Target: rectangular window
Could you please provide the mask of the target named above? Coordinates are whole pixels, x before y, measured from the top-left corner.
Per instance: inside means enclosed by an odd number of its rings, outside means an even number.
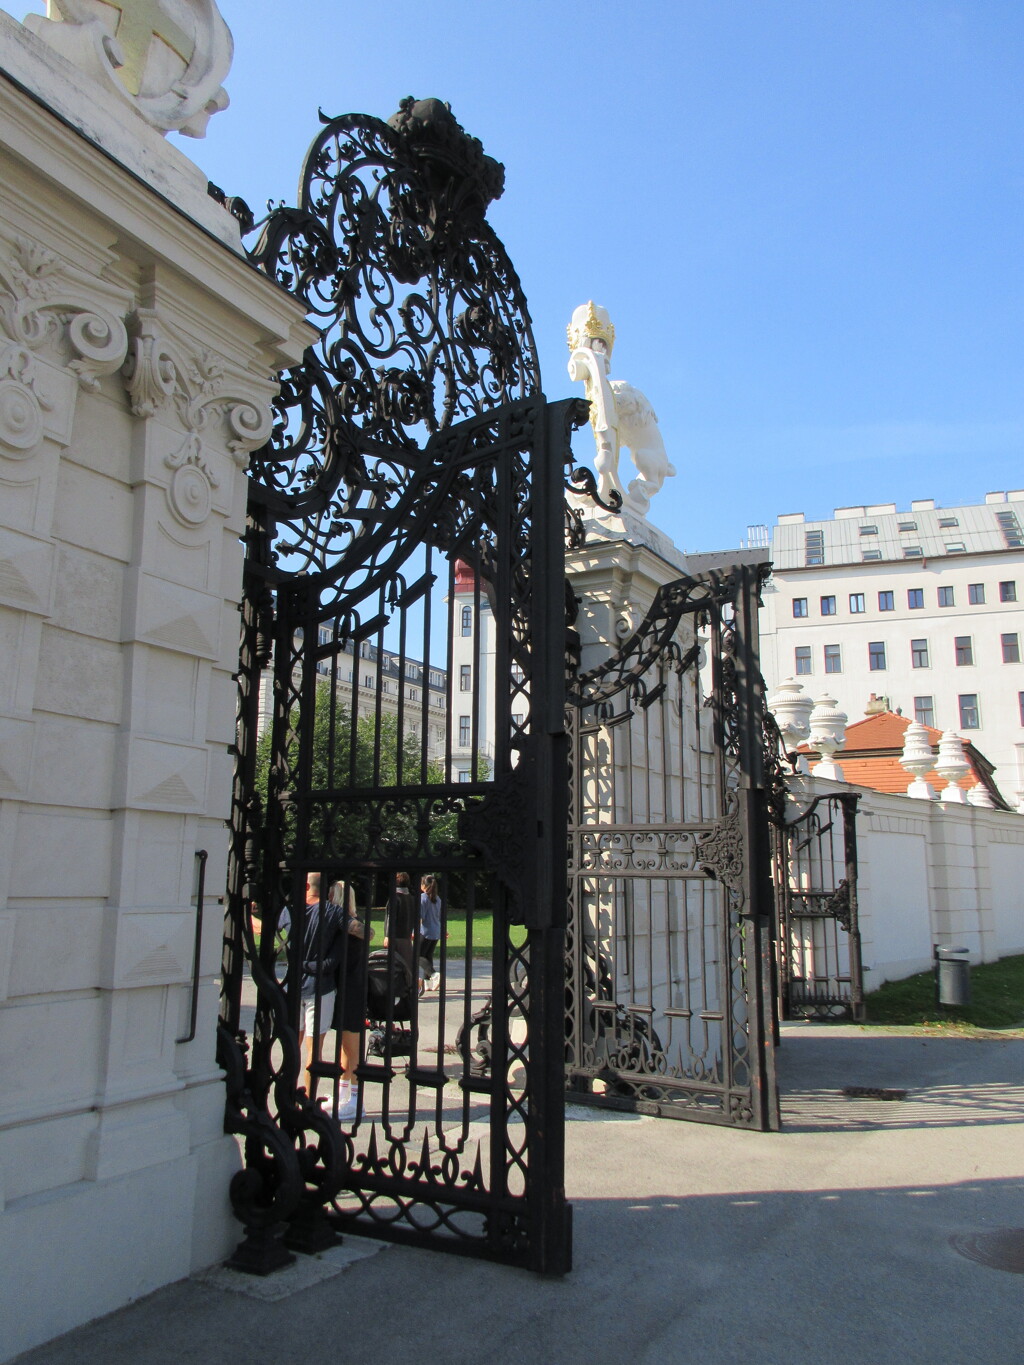
[[[878,528],[876,524],[866,524],[859,527],[859,532],[861,536],[876,535],[878,534]]]
[[[842,670],[841,659],[841,650],[840,645],[824,645],[824,670],[826,674],[835,673],[840,673]]]
[[[880,612],[889,611],[894,611],[894,591],[885,590],[878,593],[878,608]]]
[[[957,666],[966,666],[973,665],[973,647],[971,637],[955,637],[955,661]]]
[[[968,584],[968,602],[972,605],[979,605],[985,603],[985,587],[983,583]]]
[[[364,688],[372,688],[374,685],[374,679],[372,674],[366,674],[363,678],[363,684]]]
[[[851,593],[849,596],[849,610],[851,614],[857,614],[864,613],[865,609],[865,595],[862,593]]]
[[[832,595],[820,597],[820,614],[824,616],[836,615],[836,597]]]
[[[518,729],[522,728],[524,717],[524,713],[520,712],[512,712],[511,719],[513,728]]]
[[[940,529],[947,529],[957,527],[960,525],[957,517],[940,517],[938,521],[938,525]]]
[[[996,520],[1003,534],[1006,545],[1011,548],[1017,548],[1024,547],[1024,535],[1022,535],[1021,528],[1015,513],[1010,511],[996,513]]]
[[[965,542],[947,542],[945,545],[945,551],[950,554],[964,553],[966,550]]]
[[[902,521],[898,523],[898,528],[899,532],[915,532],[918,528],[916,521]]]
[[[1024,692],[1019,692],[1018,695],[1020,718],[1021,724],[1024,725]]]
[[[869,671],[884,671],[886,667],[885,645],[884,642],[870,642],[868,646],[869,656]]]
[[[795,648],[795,675],[808,675],[812,673],[811,652],[811,646],[799,646]]]
[[[471,717],[468,715],[460,715],[459,720],[459,744],[464,747],[469,745],[471,741]]]
[[[1000,602],[1016,602],[1017,598],[1015,581],[1002,581],[999,585]]]
[[[472,780],[472,773],[470,769],[458,769],[458,783],[470,783]]]
[[[955,605],[955,594],[953,586],[946,586],[937,588],[937,600],[939,608],[951,607]]]
[[[882,551],[873,549],[862,551],[862,561],[874,561],[882,559]]]
[[[923,589],[917,588],[907,590],[907,601],[908,609],[923,609],[924,605],[924,596]]]
[[[459,676],[459,689],[462,693],[471,691],[471,665],[464,664],[460,665]]]
[[[980,729],[980,720],[977,694],[961,694],[958,699],[959,705],[960,729]]]
[[[1001,637],[1002,659],[1004,663],[1020,663],[1020,656],[1019,637],[1017,633],[1003,633]]]
[[[903,553],[905,558],[922,557],[923,552],[920,545],[908,545],[903,547]]]
[[[464,638],[472,635],[472,608],[468,605],[464,605],[461,610],[461,633]]]
[[[916,721],[930,727],[934,726],[934,708],[932,696],[915,696],[914,701],[914,715]]]
[[[912,667],[916,669],[921,668],[927,668],[930,666],[929,662],[928,641],[925,639],[912,639],[911,644]]]
[[[810,566],[819,566],[824,564],[824,538],[822,530],[806,531],[805,536],[805,565]]]
[[[524,680],[524,672],[521,666],[517,664],[513,664],[511,670],[511,675],[514,682],[520,685]]]
[[[794,618],[806,618],[808,615],[808,600],[805,596],[800,598],[794,598],[792,602],[792,614]]]

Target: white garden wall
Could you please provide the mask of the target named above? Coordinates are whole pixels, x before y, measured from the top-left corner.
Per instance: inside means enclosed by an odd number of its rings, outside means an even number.
[[[968,947],[973,962],[986,962],[1024,951],[1024,816],[1015,813],[880,793],[858,787],[862,794],[857,817],[858,895],[866,990],[931,968],[934,944]],[[798,790],[810,795],[832,790],[852,790],[847,785],[808,777],[799,781]]]

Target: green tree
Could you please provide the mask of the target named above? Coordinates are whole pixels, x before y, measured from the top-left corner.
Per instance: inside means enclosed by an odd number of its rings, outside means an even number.
[[[435,797],[424,789],[445,784],[444,766],[432,759],[424,763],[419,739],[408,730],[400,734],[397,716],[386,712],[361,716],[353,727],[350,708],[342,702],[333,702],[330,686],[317,687],[313,724],[312,759],[308,788],[311,853],[320,852],[326,862],[333,858],[438,854],[457,841],[457,818],[462,801],[439,791]],[[279,773],[271,784],[272,736],[269,730],[262,735],[257,746],[256,787],[265,808],[272,785],[275,792],[289,787],[288,773]],[[287,744],[288,760],[297,761],[299,739],[294,728]]]

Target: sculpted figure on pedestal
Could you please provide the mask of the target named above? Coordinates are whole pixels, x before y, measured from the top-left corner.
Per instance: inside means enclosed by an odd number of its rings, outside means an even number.
[[[654,409],[644,394],[626,381],[609,379],[610,360],[616,331],[606,310],[590,301],[574,311],[567,333],[571,353],[568,368],[571,380],[585,383],[586,395],[591,404],[591,420],[597,449],[595,459],[599,495],[606,501],[613,492],[621,498],[623,509],[645,518],[652,498],[661,488],[666,478],[677,474],[668,458]],[[638,475],[625,489],[619,475],[619,455],[623,448],[628,449]]]
[[[47,17],[29,14],[24,25],[99,83],[123,96],[152,126],[165,133],[173,130],[192,137],[204,137],[210,116],[228,107],[228,97],[222,85],[232,62],[232,38],[214,0],[47,0]]]

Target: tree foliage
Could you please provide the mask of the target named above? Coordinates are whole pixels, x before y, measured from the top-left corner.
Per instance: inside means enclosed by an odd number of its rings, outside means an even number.
[[[310,848],[324,853],[324,861],[441,854],[456,843],[459,800],[446,798],[444,793],[408,796],[407,788],[445,785],[444,765],[435,760],[424,761],[420,739],[409,730],[400,733],[397,715],[386,712],[361,715],[353,726],[351,709],[343,702],[333,700],[330,686],[317,687],[308,790],[311,794]],[[256,760],[256,787],[266,810],[269,791],[279,792],[289,786],[289,774],[277,773],[271,781],[272,737],[269,728],[259,739]],[[298,740],[294,733],[289,742],[290,757],[297,758]]]

